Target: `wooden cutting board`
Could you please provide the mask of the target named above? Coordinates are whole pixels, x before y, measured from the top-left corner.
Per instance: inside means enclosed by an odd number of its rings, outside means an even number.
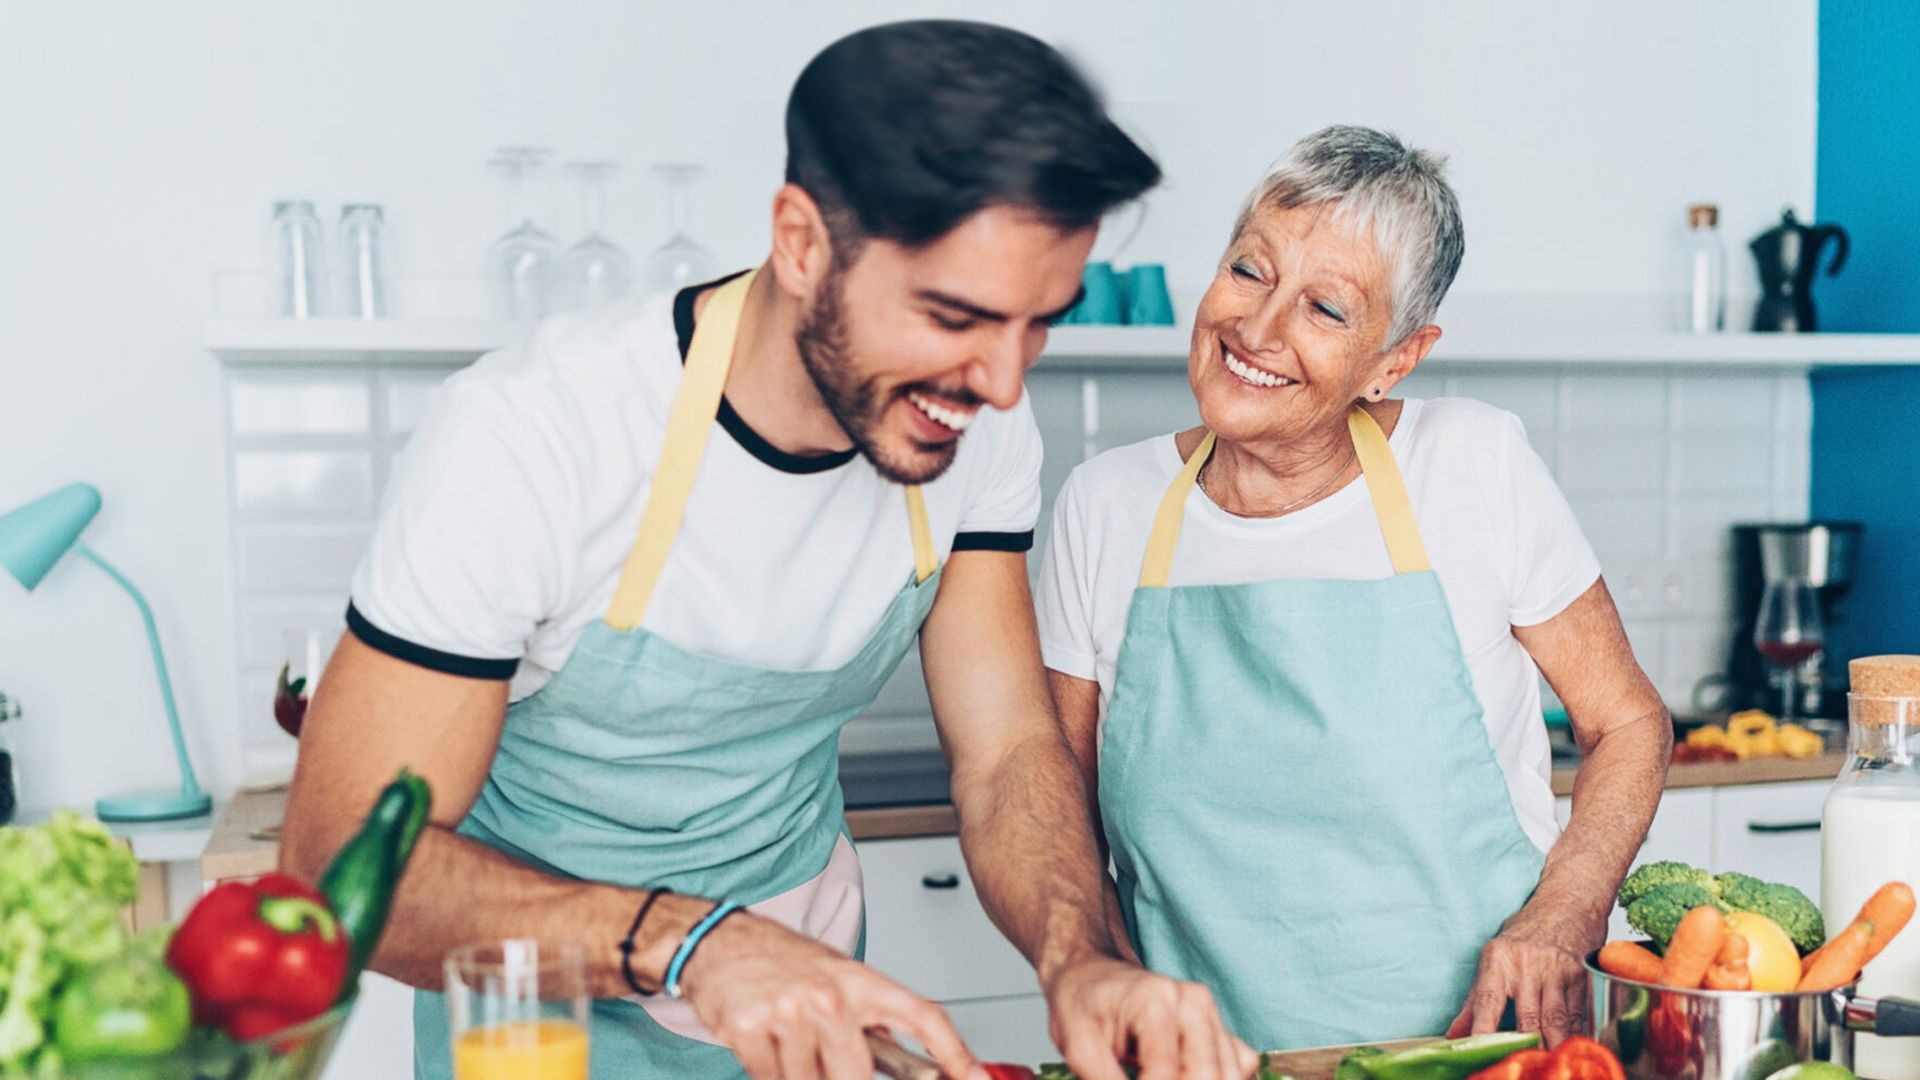
[[[1300,1080],[1330,1080],[1339,1062],[1354,1046],[1339,1046],[1270,1053],[1267,1057],[1268,1067],[1288,1074]],[[1432,1037],[1374,1044],[1385,1050],[1391,1051],[1412,1047],[1435,1041]]]

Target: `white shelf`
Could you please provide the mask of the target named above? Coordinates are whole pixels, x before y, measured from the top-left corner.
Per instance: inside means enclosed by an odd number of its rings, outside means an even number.
[[[133,855],[141,862],[196,862],[210,839],[213,825],[224,808],[226,799],[216,798],[211,812],[197,817],[168,821],[136,823],[122,822],[104,822],[110,833],[129,842]],[[40,823],[53,815],[55,807],[20,807],[14,823],[24,826]],[[75,807],[85,816],[94,817],[93,807]]]
[[[522,324],[499,320],[459,319],[350,319],[216,318],[203,324],[203,344],[224,363],[359,363],[391,360],[462,364],[512,341],[524,328]]]
[[[1442,314],[1443,336],[1428,363],[1520,369],[1572,364],[1587,367],[1686,367],[1787,370],[1840,367],[1920,365],[1920,334],[1766,334],[1739,332],[1698,335],[1646,328],[1646,305],[1532,301],[1510,306],[1484,298],[1450,305]],[[221,318],[206,322],[202,342],[221,362],[231,364],[393,363],[464,364],[527,331],[524,323],[473,319],[393,319],[389,320]],[[1045,362],[1052,370],[1179,370],[1186,365],[1189,337],[1187,327],[1064,326],[1051,331]]]

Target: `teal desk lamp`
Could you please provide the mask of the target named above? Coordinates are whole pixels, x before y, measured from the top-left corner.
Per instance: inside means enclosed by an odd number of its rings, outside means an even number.
[[[179,791],[144,792],[99,799],[95,807],[99,819],[110,821],[160,821],[198,816],[211,812],[211,797],[199,788],[186,748],[154,618],[145,597],[119,572],[78,538],[101,507],[101,495],[92,485],[77,482],[0,516],[0,564],[28,590],[34,589],[69,549],[101,569],[133,598],[144,621],[182,779]]]

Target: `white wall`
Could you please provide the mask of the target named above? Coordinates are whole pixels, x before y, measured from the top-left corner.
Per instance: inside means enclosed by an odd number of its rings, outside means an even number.
[[[80,477],[99,484],[108,503],[88,538],[146,588],[157,609],[202,771],[226,785],[241,771],[220,379],[197,341],[216,270],[260,266],[268,203],[282,197],[385,204],[397,274],[469,274],[501,224],[501,196],[479,165],[497,143],[531,142],[632,163],[691,158],[714,166],[697,204],[695,233],[732,265],[756,258],[781,161],[779,113],[788,84],[806,58],[840,32],[886,18],[942,12],[1000,19],[1066,44],[1109,90],[1123,120],[1159,154],[1169,176],[1126,260],[1159,258],[1189,290],[1207,274],[1237,202],[1264,163],[1302,133],[1337,120],[1381,125],[1451,154],[1470,233],[1461,293],[1653,293],[1671,288],[1667,253],[1687,201],[1719,199],[1731,237],[1750,236],[1786,202],[1811,206],[1815,4],[1635,0],[1571,4],[1254,2],[702,3],[339,0],[297,7],[230,2],[0,4],[0,146],[0,410],[0,508]],[[64,565],[31,597],[0,583],[0,684],[27,708],[16,737],[29,801],[83,801],[111,788],[168,783],[171,769],[137,621],[124,598],[94,571]],[[617,187],[611,213],[617,237],[641,251],[661,240],[656,201],[637,167]],[[556,187],[550,221],[569,235],[578,226],[569,197]],[[1751,274],[1736,242],[1736,286]]]

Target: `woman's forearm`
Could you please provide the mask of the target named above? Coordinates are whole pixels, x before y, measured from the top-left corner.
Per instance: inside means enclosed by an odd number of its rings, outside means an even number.
[[[1672,736],[1670,717],[1663,707],[1631,721],[1609,726],[1584,755],[1575,780],[1571,820],[1549,854],[1535,898],[1551,902],[1598,925],[1604,923],[1620,883],[1644,841],[1664,787]]]

